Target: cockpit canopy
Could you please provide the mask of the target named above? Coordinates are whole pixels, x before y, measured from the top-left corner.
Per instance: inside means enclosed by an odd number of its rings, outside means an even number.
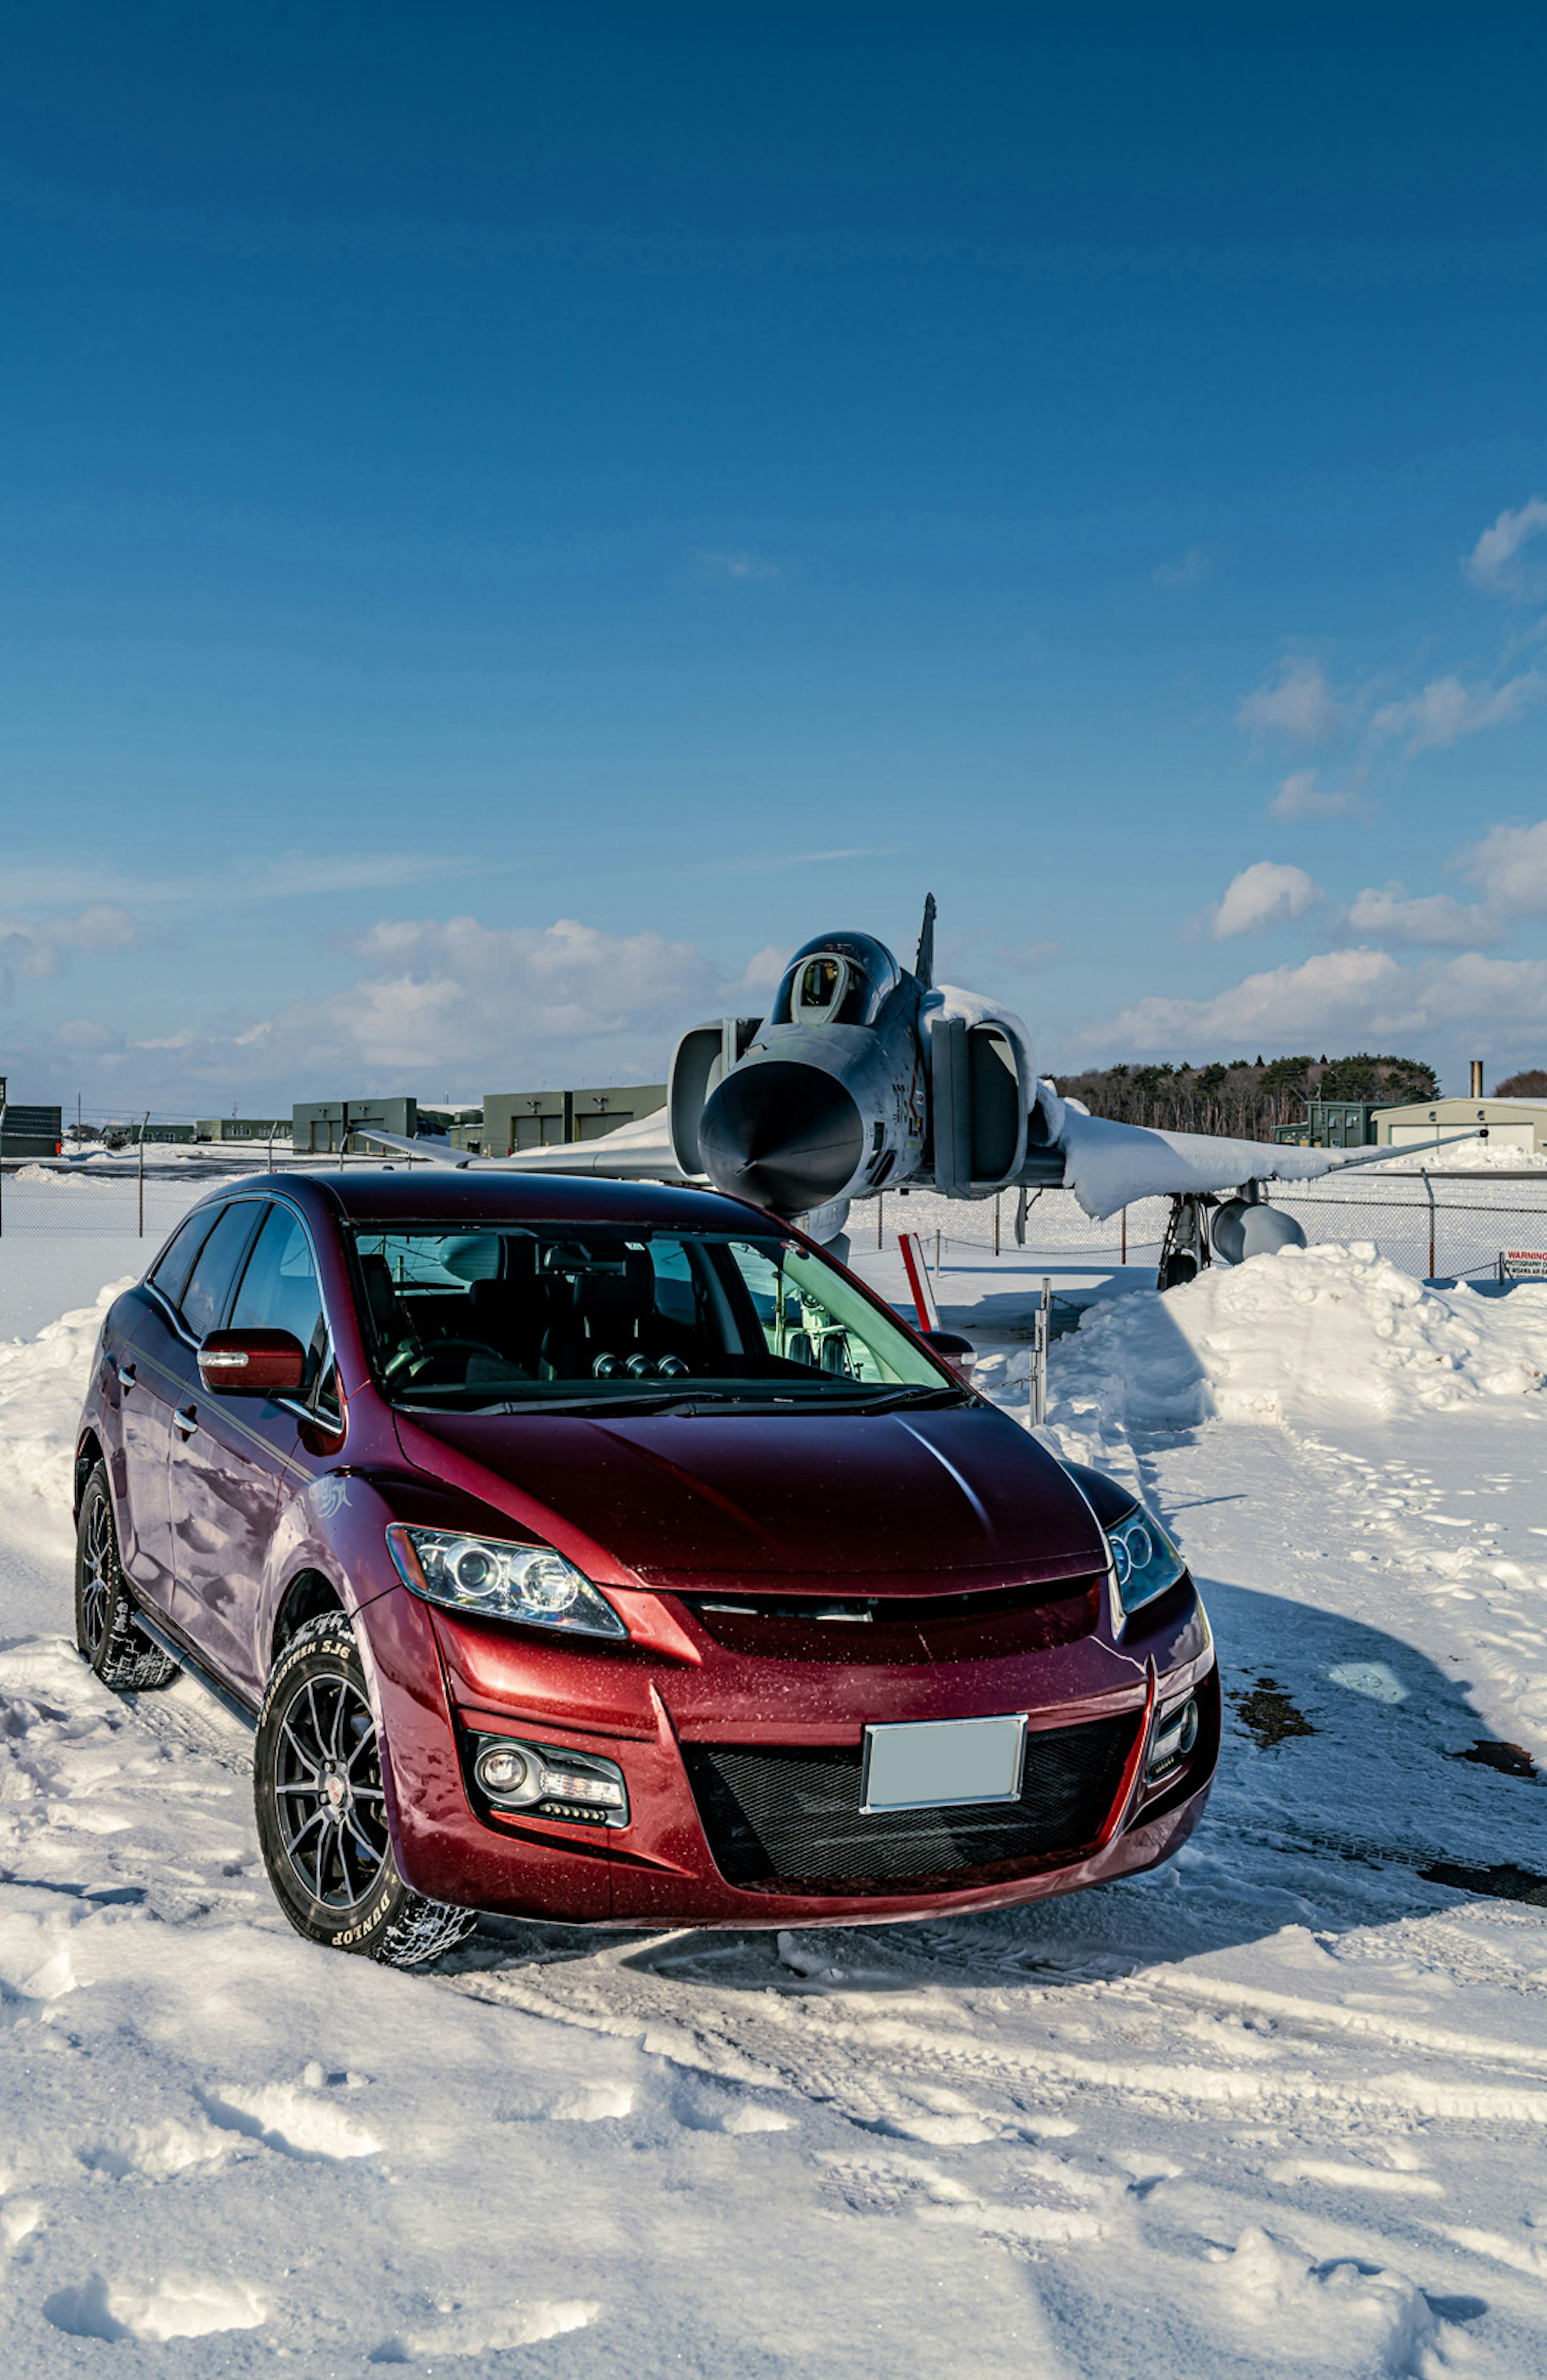
[[[851,1026],[874,1026],[887,999],[901,981],[901,972],[892,953],[876,940],[863,933],[841,933],[814,939],[794,954],[781,980],[767,1021],[769,1025],[837,1023]]]

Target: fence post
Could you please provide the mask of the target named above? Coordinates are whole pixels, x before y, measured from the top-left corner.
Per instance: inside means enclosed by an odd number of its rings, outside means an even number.
[[[1033,1425],[1039,1427],[1045,1421],[1047,1367],[1052,1301],[1052,1285],[1050,1277],[1044,1277],[1040,1302],[1037,1309],[1033,1354]]]
[[[882,1249],[884,1244],[883,1235],[884,1193],[878,1193],[876,1202],[877,1210],[876,1224],[876,1246],[878,1251]]]
[[[1127,1259],[1127,1208],[1125,1204],[1121,1211],[1121,1243],[1120,1260],[1126,1267]]]
[[[934,1273],[937,1282],[941,1269],[941,1257],[942,1233],[938,1229],[936,1233],[936,1245]]]
[[[3,1150],[5,1120],[8,1106],[8,1099],[0,1097],[0,1234],[3,1234],[3,1204],[4,1161]]]
[[[1427,1196],[1429,1211],[1429,1267],[1427,1279],[1432,1281],[1435,1276],[1435,1204],[1432,1184],[1426,1169],[1420,1169]]]
[[[994,1207],[994,1252],[997,1259],[1000,1253],[1000,1196],[997,1193]]]
[[[141,1240],[144,1235],[144,1166],[145,1131],[148,1126],[149,1111],[144,1114],[139,1146],[138,1184],[139,1217],[138,1221],[138,1235]]]

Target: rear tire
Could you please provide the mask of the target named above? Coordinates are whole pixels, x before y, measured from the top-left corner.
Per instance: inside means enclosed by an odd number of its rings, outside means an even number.
[[[260,1847],[274,1895],[291,1925],[308,1940],[403,1968],[424,1964],[455,1947],[477,1925],[477,1912],[429,1900],[405,1884],[396,1868],[388,1831],[377,1730],[353,1628],[343,1610],[328,1610],[306,1621],[284,1646],[271,1676],[260,1715],[254,1755],[255,1803]]]
[[[79,1510],[75,1582],[76,1640],[80,1655],[102,1682],[115,1692],[147,1691],[163,1687],[179,1674],[178,1664],[153,1644],[139,1627],[124,1579],[118,1554],[115,1516],[105,1465],[98,1462],[90,1475]]]

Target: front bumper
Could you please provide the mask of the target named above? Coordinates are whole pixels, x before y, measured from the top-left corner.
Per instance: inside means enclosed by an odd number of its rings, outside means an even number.
[[[1219,1685],[1205,1620],[1189,1582],[1138,1643],[1131,1621],[1119,1646],[1098,1633],[1053,1647],[938,1662],[755,1658],[716,1644],[673,1597],[649,1597],[648,1627],[627,1646],[546,1642],[534,1632],[464,1621],[398,1589],[363,1609],[381,1708],[394,1848],[405,1880],[433,1898],[505,1914],[586,1925],[749,1927],[853,1924],[1004,1906],[1071,1891],[1157,1864],[1182,1844],[1201,1816],[1219,1750]],[[828,1800],[845,1794],[867,1723],[1027,1712],[1028,1769],[1050,1783],[1066,1823],[1039,1824],[1030,1785],[1023,1828],[1014,1808],[942,1858],[938,1830],[915,1857],[898,1831],[877,1850],[860,1821],[850,1852],[834,1852],[830,1823],[816,1853],[790,1816],[784,1778],[818,1776]],[[473,1740],[502,1735],[603,1755],[624,1771],[630,1823],[619,1829],[500,1812],[479,1793],[470,1773]],[[1189,1756],[1149,1783],[1157,1715],[1195,1694],[1201,1726]]]

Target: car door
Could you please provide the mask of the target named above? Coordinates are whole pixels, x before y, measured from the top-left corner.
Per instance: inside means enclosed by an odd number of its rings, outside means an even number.
[[[179,1328],[178,1310],[194,1262],[222,1212],[218,1208],[198,1208],[184,1222],[132,1299],[138,1312],[127,1343],[115,1351],[115,1364],[119,1399],[123,1475],[117,1514],[120,1558],[139,1600],[170,1617],[175,1598],[168,1474],[172,1444],[172,1415],[186,1390],[187,1350]]]
[[[235,1291],[206,1327],[280,1329],[291,1332],[308,1351],[308,1367],[299,1402],[199,1391],[191,1432],[178,1432],[170,1472],[178,1623],[215,1668],[247,1700],[259,1701],[264,1674],[254,1629],[282,1475],[297,1451],[300,1427],[295,1405],[309,1397],[324,1360],[326,1335],[314,1256],[300,1217],[283,1200],[265,1204],[260,1229],[242,1250],[244,1259]]]

